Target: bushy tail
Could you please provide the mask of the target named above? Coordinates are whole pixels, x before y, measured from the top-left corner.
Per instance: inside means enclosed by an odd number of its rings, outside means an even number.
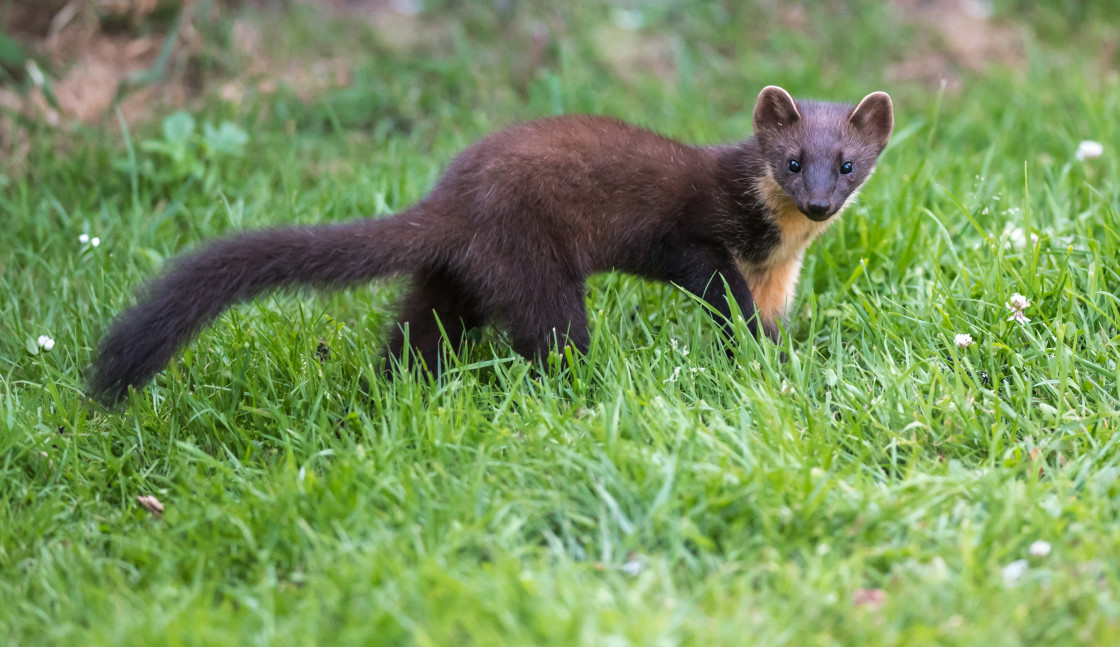
[[[108,406],[126,397],[129,387],[141,387],[166,365],[176,351],[230,306],[273,290],[299,286],[346,287],[381,276],[415,271],[438,260],[440,241],[424,214],[416,208],[390,218],[331,225],[286,228],[247,233],[214,242],[196,252],[173,261],[169,271],[144,289],[139,304],[121,314],[101,343],[87,384],[90,396]]]

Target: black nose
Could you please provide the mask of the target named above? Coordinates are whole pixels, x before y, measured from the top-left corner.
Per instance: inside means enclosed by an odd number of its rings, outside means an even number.
[[[810,215],[817,216],[821,216],[827,214],[831,206],[828,202],[818,201],[810,201],[807,206]]]

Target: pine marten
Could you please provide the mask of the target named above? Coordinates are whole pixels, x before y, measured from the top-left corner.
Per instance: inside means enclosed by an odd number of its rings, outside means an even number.
[[[272,290],[300,286],[340,288],[391,275],[413,276],[387,349],[388,357],[402,357],[409,350],[431,370],[439,370],[443,344],[457,346],[468,329],[490,322],[506,330],[514,350],[529,358],[544,358],[551,349],[568,345],[584,354],[590,337],[584,302],[585,280],[593,273],[616,270],[675,284],[703,299],[725,330],[731,325],[730,293],[752,333],[777,339],[777,325],[793,295],[806,248],[848,204],[872,172],[893,131],[893,105],[887,93],[874,92],[855,105],[794,100],[785,90],[771,85],[760,92],[753,115],[754,136],[740,143],[721,146],[691,146],[609,117],[565,116],[531,121],[487,136],[456,156],[428,196],[395,216],[334,224],[255,231],[219,240],[172,262],[169,271],[148,286],[137,305],[120,315],[102,342],[89,379],[89,393],[100,402],[113,404],[151,379],[187,341],[229,307]]]

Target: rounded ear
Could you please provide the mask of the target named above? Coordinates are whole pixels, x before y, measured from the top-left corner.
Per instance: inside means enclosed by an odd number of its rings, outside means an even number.
[[[849,114],[848,120],[860,133],[874,142],[881,148],[885,148],[888,142],[894,126],[893,111],[893,105],[888,93],[877,91],[866,96]]]
[[[767,86],[759,94],[753,115],[753,126],[756,134],[765,130],[776,130],[790,125],[799,120],[801,116],[791,95],[785,90],[777,86]]]

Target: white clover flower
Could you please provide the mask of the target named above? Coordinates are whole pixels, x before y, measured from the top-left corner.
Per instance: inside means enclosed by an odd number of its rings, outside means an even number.
[[[1029,567],[1028,561],[1024,559],[1020,559],[1012,562],[1001,569],[1001,574],[1005,583],[1010,586],[1016,584],[1026,573]]]
[[[1075,156],[1077,160],[1082,161],[1100,157],[1103,153],[1103,145],[1098,142],[1090,140],[1084,140],[1079,143]]]
[[[85,244],[89,243],[90,239],[89,235],[85,233],[84,233],[79,236],[79,241],[81,244]]]
[[[99,246],[101,241],[99,237],[94,237],[90,239],[90,243],[93,247],[97,247]]]
[[[969,333],[960,333],[955,335],[954,340],[955,343],[958,347],[963,349],[975,344],[975,342]]]
[[[1033,557],[1046,557],[1051,553],[1052,547],[1049,542],[1042,540],[1037,540],[1030,545],[1028,551],[1029,555]]]
[[[1006,223],[1002,236],[1007,246],[1014,249],[1027,247],[1028,236],[1023,228],[1017,227],[1010,223]],[[1029,239],[1032,246],[1038,243],[1039,237],[1036,233],[1030,232]]]
[[[642,563],[636,559],[631,559],[622,566],[621,569],[624,573],[633,577],[637,576],[642,570]]]
[[[1024,296],[1018,293],[1014,293],[1005,304],[1010,313],[1007,321],[1014,321],[1024,325],[1032,320],[1024,315],[1024,310],[1030,305],[1030,301]]]
[[[46,335],[42,335],[38,337],[37,342],[38,346],[42,348],[47,351],[50,351],[53,347],[55,343],[53,339]]]
[[[644,22],[642,13],[638,10],[633,10],[617,9],[612,13],[612,17],[616,26],[625,31],[634,31],[640,28]]]

